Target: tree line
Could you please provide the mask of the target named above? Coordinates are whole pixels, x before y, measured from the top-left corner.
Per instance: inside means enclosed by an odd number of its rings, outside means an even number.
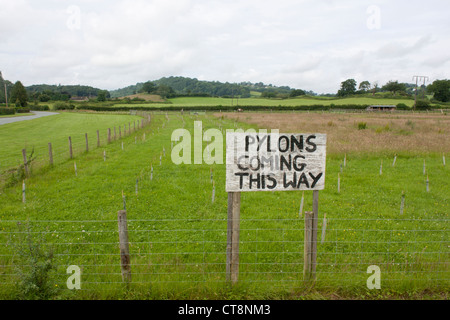
[[[427,86],[421,85],[416,88],[416,84],[400,83],[397,81],[389,81],[381,87],[376,83],[372,84],[368,81],[363,81],[358,84],[355,79],[348,79],[340,83],[340,88],[335,96],[340,97],[346,97],[361,94],[370,94],[374,95],[378,92],[388,92],[395,96],[404,96],[413,97],[419,96],[422,100],[426,100],[425,95],[433,95],[433,99],[440,102],[450,102],[450,80],[436,80]]]
[[[5,90],[7,95],[9,105],[19,107],[26,107],[29,101],[37,102],[58,101],[68,101],[74,97],[82,97],[97,101],[104,101],[116,97],[120,94],[124,96],[142,92],[159,95],[165,99],[180,96],[197,96],[201,97],[210,96],[249,98],[251,91],[260,92],[262,98],[291,98],[306,95],[316,95],[314,92],[291,88],[287,86],[280,87],[258,83],[245,82],[237,83],[224,83],[216,81],[202,81],[194,78],[178,77],[166,77],[153,81],[149,81],[113,91],[109,91],[81,85],[34,85],[26,87],[19,81],[12,83],[0,76],[0,103],[6,103]],[[340,88],[337,93],[336,97],[347,97],[362,94],[369,94],[374,95],[380,92],[387,92],[396,97],[403,96],[408,97],[417,96],[422,100],[427,100],[424,95],[433,95],[433,100],[440,102],[450,102],[450,80],[436,80],[427,86],[420,86],[417,93],[415,84],[401,83],[394,81],[389,81],[380,87],[376,82],[372,84],[366,80],[359,83],[354,79],[348,79],[340,83]]]

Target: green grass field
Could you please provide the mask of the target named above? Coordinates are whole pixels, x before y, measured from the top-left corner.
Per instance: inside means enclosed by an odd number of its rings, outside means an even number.
[[[107,139],[107,129],[117,127],[116,134],[118,136],[118,127],[121,126],[122,133],[124,124],[128,131],[128,124],[141,119],[140,117],[134,116],[102,114],[72,113],[63,113],[57,115],[41,118],[30,121],[17,122],[0,126],[0,143],[1,147],[0,168],[0,172],[13,166],[23,163],[22,153],[22,149],[26,149],[28,155],[34,149],[38,161],[48,161],[48,143],[51,142],[55,161],[66,158],[69,154],[68,137],[72,137],[73,151],[75,155],[85,149],[85,134],[87,132],[91,147],[97,144],[97,131],[98,129],[101,137],[101,143],[105,143]]]
[[[324,242],[318,243],[317,278],[314,288],[303,281],[303,215],[298,215],[302,192],[263,192],[242,194],[239,283],[231,289],[225,280],[225,264],[227,221],[227,194],[225,190],[225,164],[173,165],[170,156],[172,131],[183,126],[192,132],[196,120],[202,121],[204,128],[235,128],[234,121],[206,116],[184,115],[183,121],[179,113],[169,113],[167,118],[162,114],[153,114],[151,125],[115,142],[76,156],[77,176],[74,171],[74,160],[68,160],[67,153],[55,167],[41,166],[26,181],[26,204],[22,203],[22,187],[20,183],[0,191],[0,299],[26,298],[31,281],[26,277],[35,273],[29,266],[42,266],[48,259],[30,255],[30,249],[41,243],[42,249],[54,251],[52,264],[55,268],[46,279],[51,298],[70,299],[248,299],[358,298],[379,299],[447,299],[449,287],[448,252],[449,177],[448,168],[437,154],[399,154],[395,166],[391,165],[393,157],[356,153],[347,155],[346,166],[340,170],[344,155],[337,153],[327,155],[325,191],[320,192],[319,219],[319,238],[322,230],[322,220],[326,213],[327,227]],[[106,129],[112,125],[121,125],[136,118],[127,116],[67,114],[9,125],[1,134],[2,161],[16,157],[24,146],[43,144],[44,150],[49,139],[65,148],[68,133],[83,137],[86,130]],[[122,284],[117,229],[117,211],[123,209],[122,191],[126,201],[132,269],[132,282],[127,290]],[[367,290],[367,267],[377,265],[381,268],[382,290]],[[82,271],[81,290],[67,290],[68,265],[79,265]],[[305,192],[304,211],[311,211],[312,192]],[[426,191],[425,177],[421,169],[426,159],[430,191]],[[399,215],[402,191],[405,195],[404,213]],[[211,168],[215,187],[215,201],[212,202]],[[338,172],[341,179],[341,191],[337,192]],[[37,157],[45,163],[45,155],[38,152]],[[378,172],[382,159],[384,164],[382,175]],[[237,123],[243,129],[251,126]],[[103,149],[108,156],[104,162]]]
[[[399,103],[403,103],[411,107],[414,103],[414,100],[400,99],[386,99],[362,97],[360,98],[352,98],[336,99],[320,97],[315,98],[311,97],[303,97],[287,99],[245,98],[238,99],[207,97],[181,97],[177,98],[168,99],[171,103],[172,106],[218,106],[220,105],[225,106],[275,106],[300,106],[323,105],[328,106],[332,104],[337,106],[342,105],[355,104],[368,105],[373,104],[396,105]],[[166,104],[162,105],[155,103],[154,106],[169,106]],[[140,105],[138,104],[132,105],[137,107]]]

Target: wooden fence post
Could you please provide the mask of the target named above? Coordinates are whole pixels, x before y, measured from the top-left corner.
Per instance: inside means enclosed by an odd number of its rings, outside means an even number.
[[[227,281],[231,281],[232,285],[238,282],[239,269],[239,245],[240,223],[240,202],[241,196],[240,192],[228,192],[228,222],[227,229],[226,270],[226,275]]]
[[[121,209],[118,213],[118,222],[119,236],[120,258],[121,262],[122,280],[128,284],[131,282],[131,265],[129,249],[128,235],[127,222],[127,216],[126,218],[127,211]]]
[[[88,139],[88,135],[89,134],[85,133],[85,137],[86,147],[86,152],[89,152]]]
[[[305,280],[315,280],[316,269],[317,249],[317,241],[318,219],[318,215],[319,191],[315,190],[313,192],[313,211],[305,212],[305,227],[304,250],[304,270],[303,272]]]
[[[313,247],[312,256],[312,276],[315,280],[316,267],[317,253],[317,243],[318,221],[318,215],[319,195],[319,191],[314,189],[313,194],[313,211],[314,217],[313,215],[312,244],[312,249]]]
[[[49,161],[50,165],[53,165],[53,157],[52,148],[52,144],[50,143],[48,143],[49,155]]]
[[[69,139],[69,147],[70,159],[74,158],[73,157],[72,142],[71,137],[67,138]]]
[[[305,211],[304,222],[304,268],[303,272],[304,280],[309,280],[311,276],[312,266],[311,259],[312,261],[312,244],[311,240],[312,236],[313,220],[313,212],[309,211]]]
[[[99,130],[97,130],[97,147],[100,147],[100,139]]]
[[[22,149],[23,160],[24,164],[25,175],[28,176],[28,165],[26,153],[26,149]]]
[[[112,129],[108,128],[108,144],[111,143],[111,130]]]
[[[116,140],[116,126],[114,126],[114,140]]]

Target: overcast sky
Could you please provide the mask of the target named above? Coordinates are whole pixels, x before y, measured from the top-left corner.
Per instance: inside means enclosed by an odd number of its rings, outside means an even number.
[[[26,86],[34,84],[82,84],[110,90],[167,76],[183,76],[212,81],[233,82],[250,81],[315,91],[319,93],[336,93],[342,81],[352,77],[359,83],[365,80],[382,85],[391,80],[412,83],[415,75],[428,76],[430,81],[449,78],[450,62],[450,1],[446,0],[389,0],[384,1],[316,0],[175,0],[78,0],[67,1],[53,0],[0,0],[0,70],[5,78],[13,82],[20,80]]]

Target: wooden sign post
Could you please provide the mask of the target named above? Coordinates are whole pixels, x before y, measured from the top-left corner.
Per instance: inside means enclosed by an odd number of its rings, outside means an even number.
[[[227,132],[226,141],[226,190],[228,194],[228,221],[226,267],[227,280],[236,283],[238,279],[239,263],[239,236],[240,204],[241,192],[262,191],[280,191],[309,190],[313,191],[313,211],[305,213],[305,252],[304,277],[308,280],[315,277],[316,267],[317,245],[318,207],[319,190],[323,190],[325,185],[326,139],[326,134],[311,134],[291,133],[287,134],[273,133],[257,133]]]

